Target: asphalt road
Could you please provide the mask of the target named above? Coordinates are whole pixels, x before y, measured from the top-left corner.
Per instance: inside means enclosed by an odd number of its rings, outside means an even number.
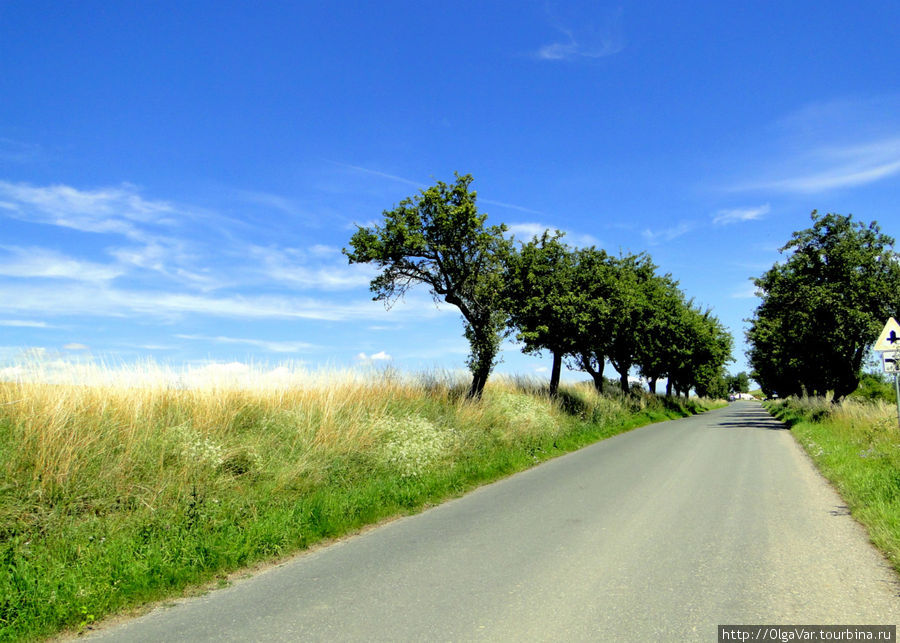
[[[896,576],[790,436],[754,402],[738,402],[705,415],[649,426],[588,447],[430,510],[308,554],[233,585],[98,633],[101,637],[126,641],[164,641],[534,640],[715,641],[718,624],[900,624],[900,588]]]

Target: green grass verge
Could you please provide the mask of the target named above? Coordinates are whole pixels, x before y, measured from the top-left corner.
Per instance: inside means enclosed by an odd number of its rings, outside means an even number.
[[[766,404],[771,414],[790,425],[792,433],[809,455],[823,475],[830,481],[850,508],[851,513],[868,531],[871,540],[889,559],[895,568],[900,572],[900,436],[895,409],[890,405],[849,401],[837,406],[821,400],[789,400]]]
[[[408,514],[597,441],[649,423],[693,414],[709,408],[696,401],[596,396],[586,388],[568,387],[552,402],[539,389],[521,385],[487,391],[482,402],[467,403],[451,388],[424,386],[411,390],[394,388],[360,402],[357,394],[321,401],[234,397],[213,402],[221,408],[202,434],[191,421],[209,401],[168,393],[136,402],[100,396],[98,403],[81,392],[66,405],[53,399],[70,394],[70,389],[10,390],[0,418],[0,530],[0,640],[37,639],[68,630],[78,632],[104,617],[190,591],[249,565],[272,560],[392,517]],[[135,431],[117,411],[142,414]],[[14,412],[18,398],[32,400],[30,410]],[[335,416],[338,434],[328,434],[325,416]],[[354,431],[356,441],[349,447],[339,440]],[[363,407],[356,422],[352,403]]]

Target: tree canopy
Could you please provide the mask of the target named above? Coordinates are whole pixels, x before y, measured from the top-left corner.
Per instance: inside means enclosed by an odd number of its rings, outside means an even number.
[[[374,263],[382,272],[369,284],[377,300],[384,300],[388,306],[415,284],[422,283],[428,286],[433,297],[456,306],[465,320],[464,334],[470,343],[469,367],[473,375],[469,396],[479,397],[495,363],[506,319],[502,305],[502,267],[512,243],[504,237],[506,226],[486,226],[487,215],[479,213],[476,204],[476,192],[469,189],[473,176],[457,174],[453,185],[440,182],[401,202],[394,209],[383,211],[383,224],[358,228],[350,240],[351,250],[343,249],[351,263]]]
[[[555,395],[559,384],[563,357],[573,352],[576,338],[582,331],[590,311],[586,303],[586,294],[575,286],[576,254],[561,241],[562,233],[545,231],[540,237],[536,237],[509,256],[505,276],[506,297],[505,302],[511,325],[517,332],[516,337],[524,344],[523,352],[532,353],[549,350],[553,360],[550,381],[550,394]]]
[[[857,388],[864,359],[885,321],[900,310],[900,264],[893,248],[894,239],[883,234],[875,222],[865,225],[847,216],[830,213],[823,216],[813,210],[811,227],[794,233],[780,252],[789,253],[784,263],[778,263],[754,281],[762,300],[751,319],[747,337],[750,347],[747,354],[753,370],[752,376],[766,393],[782,396],[807,394],[824,396],[830,390],[837,401]]]

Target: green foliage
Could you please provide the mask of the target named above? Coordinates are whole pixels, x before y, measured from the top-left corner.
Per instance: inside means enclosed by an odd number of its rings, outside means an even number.
[[[610,292],[608,302],[611,317],[615,321],[610,326],[611,331],[606,348],[607,357],[620,376],[620,382],[623,392],[628,390],[628,374],[632,366],[638,361],[642,343],[646,338],[646,322],[653,318],[654,304],[650,295],[656,268],[648,255],[642,253],[636,255],[630,254],[617,258],[613,263],[613,272],[614,286]]]
[[[848,216],[835,214],[819,215],[814,210],[812,227],[795,233],[781,251],[791,253],[783,264],[777,264],[754,281],[763,299],[750,321],[748,358],[753,369],[753,377],[768,395],[775,393],[781,397],[806,394],[822,396],[831,391],[837,401],[857,388],[864,359],[885,321],[900,310],[900,265],[893,249],[894,240],[883,234],[875,222],[866,226]]]
[[[709,309],[705,311],[695,308],[691,302],[686,302],[670,331],[669,338],[672,344],[672,353],[667,372],[669,383],[676,391],[686,394],[693,387],[700,396],[723,397],[724,370],[724,365],[731,360],[733,340],[730,334]]]
[[[349,242],[353,251],[343,250],[351,263],[374,263],[382,272],[370,283],[376,299],[392,304],[416,283],[427,284],[433,297],[458,307],[465,321],[465,336],[470,344],[469,367],[473,374],[470,397],[479,397],[495,362],[506,320],[501,304],[503,286],[501,268],[512,244],[504,237],[505,226],[485,226],[487,215],[479,213],[476,206],[476,192],[468,190],[473,178],[456,174],[456,181],[451,186],[440,181],[413,197],[405,199],[393,210],[384,211],[384,225],[367,228],[359,227]]]
[[[555,395],[558,389],[563,355],[573,353],[576,338],[582,333],[590,311],[586,304],[587,294],[577,288],[575,282],[576,254],[560,240],[563,235],[559,230],[553,236],[546,230],[542,236],[527,243],[509,256],[504,277],[506,306],[512,327],[517,331],[517,339],[523,343],[523,351],[529,354],[549,349],[553,356],[553,367],[550,380],[550,394]]]
[[[871,401],[875,401],[879,400],[891,403],[896,403],[896,393],[894,383],[886,374],[878,372],[862,373],[858,387],[850,396],[851,398]]]
[[[580,327],[573,338],[573,344],[569,362],[570,366],[584,371],[591,376],[596,391],[603,393],[605,380],[603,373],[608,349],[613,332],[613,327],[619,321],[615,318],[611,300],[616,287],[615,261],[604,251],[593,247],[578,249],[575,259],[575,268],[573,276],[573,288],[581,295],[580,304],[583,308],[579,318]]]
[[[735,375],[729,375],[724,379],[729,393],[749,393],[750,379],[747,373],[742,371]]]
[[[655,390],[656,381],[669,375],[683,358],[683,346],[679,339],[684,339],[682,330],[687,304],[683,293],[678,287],[678,283],[668,275],[656,276],[645,284],[647,295],[650,305],[643,320],[637,358],[641,375],[649,379],[651,391]]]

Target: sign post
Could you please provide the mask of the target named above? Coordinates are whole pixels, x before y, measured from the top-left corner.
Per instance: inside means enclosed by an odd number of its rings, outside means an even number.
[[[900,341],[900,325],[892,316],[888,321],[874,346],[874,350],[881,352],[882,356],[884,372],[893,374],[895,392],[896,396],[898,415],[898,425],[900,425],[900,376]]]

